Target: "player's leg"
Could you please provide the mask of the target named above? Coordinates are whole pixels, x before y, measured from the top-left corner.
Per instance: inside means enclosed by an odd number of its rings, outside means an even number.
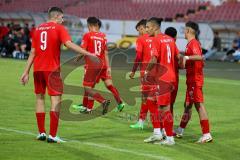
[[[98,102],[102,104],[103,110],[102,115],[106,114],[108,110],[108,106],[110,105],[110,100],[105,99],[100,93],[98,93],[93,89],[96,83],[98,83],[101,77],[101,75],[102,69],[99,69],[92,68],[88,69],[85,69],[85,73],[84,77],[83,82],[84,89],[87,95]]]
[[[92,111],[94,103],[94,99],[90,96],[89,96],[87,92],[85,91],[83,99],[83,106],[80,110],[81,113],[88,113],[86,114],[92,113]]]
[[[91,97],[98,102],[102,104],[103,110],[102,114],[104,115],[105,114],[108,112],[108,107],[110,104],[110,100],[105,99],[100,93],[98,93],[95,91],[94,90],[92,87],[84,86],[85,92],[87,92],[90,97]]]
[[[194,90],[194,95],[195,107],[199,115],[200,123],[202,131],[202,136],[198,141],[198,143],[204,143],[211,142],[213,139],[210,133],[209,121],[206,109],[203,103],[203,96],[202,87],[196,86]]]
[[[151,120],[154,130],[153,131],[153,135],[143,141],[146,143],[152,143],[157,141],[161,141],[163,138],[163,136],[160,129],[160,117],[157,103],[155,102],[157,101],[150,100],[148,99],[146,103],[149,107]]]
[[[184,110],[179,126],[175,131],[177,139],[178,138],[182,138],[184,131],[187,125],[191,118],[192,114],[192,103],[187,103],[185,102],[184,106]]]
[[[45,98],[44,94],[36,94],[36,116],[38,128],[39,134],[37,137],[37,140],[42,140],[42,141],[46,140],[46,136],[45,123],[45,108],[44,110],[45,102]]]
[[[138,122],[137,122],[134,124],[130,125],[130,128],[138,129],[142,129],[144,128],[144,124],[149,108],[146,102],[148,100],[144,100],[145,98],[142,94],[142,101],[140,110]]]
[[[194,87],[192,85],[188,85],[187,88],[185,100],[184,106],[184,110],[181,120],[179,127],[175,130],[176,136],[178,138],[182,138],[184,131],[184,130],[186,127],[191,118],[192,112],[192,107],[194,100],[193,94],[194,90]]]
[[[113,95],[118,105],[117,107],[118,111],[119,111],[121,112],[125,106],[125,104],[123,103],[119,93],[117,89],[113,84],[112,79],[107,77],[108,78],[104,79],[103,78],[105,86]]]
[[[45,95],[44,97],[46,90],[46,83],[45,81],[43,72],[35,72],[33,73],[34,81],[34,88],[36,96],[36,104],[35,106],[36,110],[35,112],[37,123],[39,134],[37,136],[37,140],[46,140],[45,120],[45,111],[44,107],[45,103]]]
[[[76,104],[72,105],[73,108],[79,110],[81,112],[86,110],[88,102],[88,96],[87,92],[84,92],[84,95],[82,100],[82,104]]]
[[[50,129],[49,133],[48,142],[53,143],[59,143],[64,142],[64,141],[60,139],[57,135],[58,127],[59,123],[59,119],[61,104],[61,95],[58,95],[54,96],[50,96],[51,100],[50,118]]]
[[[49,115],[50,115],[50,127],[49,136],[47,140],[50,143],[58,143],[65,142],[57,136],[58,127],[59,123],[59,117],[61,105],[61,97],[63,93],[63,85],[60,72],[44,72],[44,75],[47,86],[48,91],[48,95],[50,96],[51,103],[51,107]]]
[[[160,117],[162,120],[164,124],[164,127],[166,132],[166,136],[165,140],[162,141],[155,144],[166,145],[174,145],[175,143],[173,135],[173,117],[171,113],[170,107],[170,103],[169,105],[161,105],[160,110]]]
[[[149,106],[147,104],[147,99],[151,97],[148,96],[150,89],[151,91],[151,86],[147,85],[141,85],[142,95],[142,100],[139,114],[139,118],[137,122],[134,124],[130,125],[130,128],[139,129],[143,129],[144,127],[144,123],[147,116],[147,114],[149,110]]]

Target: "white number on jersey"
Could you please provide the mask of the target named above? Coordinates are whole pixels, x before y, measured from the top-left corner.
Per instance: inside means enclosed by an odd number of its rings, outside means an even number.
[[[101,54],[102,48],[101,49],[102,45],[101,41],[97,40],[94,40],[95,54],[99,56]]]
[[[171,50],[169,45],[167,45],[167,62],[170,63],[171,63]]]
[[[40,37],[41,45],[40,46],[41,50],[44,50],[42,51],[46,50],[47,46],[47,33],[48,32],[45,31],[41,32]]]

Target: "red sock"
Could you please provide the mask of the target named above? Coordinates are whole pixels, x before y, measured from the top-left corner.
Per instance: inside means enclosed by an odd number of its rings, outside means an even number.
[[[108,86],[107,87],[110,92],[111,91],[115,98],[115,100],[116,100],[118,104],[122,103],[118,90],[112,85]]]
[[[160,121],[160,129],[163,129],[164,127],[164,113],[162,111],[158,111],[158,113]]]
[[[59,112],[51,111],[50,112],[50,130],[49,134],[54,137],[56,136],[58,128],[59,118]]]
[[[140,112],[139,119],[145,120],[147,115],[148,109],[149,109],[147,103],[146,104],[142,103],[141,106]]]
[[[88,94],[85,90],[83,100],[83,105],[85,108],[88,104]]]
[[[191,118],[191,113],[189,112],[185,112],[184,115],[183,114],[180,124],[181,129],[182,128],[186,128],[186,127],[188,123]]]
[[[95,93],[93,96],[94,100],[95,100],[100,103],[102,103],[106,100],[98,93]]]
[[[172,111],[166,111],[164,114],[164,125],[167,136],[171,137],[172,135],[173,137],[173,118],[171,112]]]
[[[87,109],[88,107],[88,109],[92,109],[94,104],[94,100],[92,99],[88,99]]]
[[[156,102],[148,100],[147,99],[147,104],[150,111],[151,123],[152,121],[153,128],[161,128],[160,125],[160,118],[158,108],[158,104],[157,106]]]
[[[41,113],[36,113],[36,116],[38,128],[39,133],[46,133],[45,128],[45,113],[43,112]]]
[[[202,133],[205,134],[209,133],[210,129],[209,128],[209,121],[207,120],[200,120],[200,124],[202,129]]]

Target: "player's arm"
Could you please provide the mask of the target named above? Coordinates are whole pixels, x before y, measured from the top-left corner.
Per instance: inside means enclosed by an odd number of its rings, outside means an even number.
[[[81,55],[78,56],[84,55],[85,56],[96,57],[96,56],[90,53],[84,49],[77,45],[71,41],[71,38],[67,30],[62,26],[60,28],[60,37],[61,41],[67,48],[72,50],[77,53]]]
[[[109,60],[108,51],[106,48],[104,55],[105,53],[105,60],[107,68],[108,74],[111,75],[111,68]]]
[[[142,60],[142,54],[143,46],[140,40],[138,39],[136,43],[136,55],[133,66],[132,70],[129,76],[132,80],[133,79],[136,71],[137,71],[137,67],[138,68],[140,63]]]
[[[64,45],[69,49],[70,49],[80,54],[80,55],[89,56],[94,56],[94,55],[84,49],[72,42],[71,41],[67,41]]]
[[[23,73],[20,80],[23,85],[27,84],[29,79],[29,73],[33,63],[35,56],[35,49],[33,48],[32,47],[31,52],[28,58],[27,63],[26,65]]]
[[[193,55],[189,56],[184,56],[182,62],[183,60],[182,64],[183,62],[183,66],[185,69],[185,65],[187,61],[203,61],[204,60],[204,56],[202,54],[201,47],[200,47],[197,45],[193,45],[192,49],[193,53]]]
[[[157,62],[157,57],[156,56],[152,56],[152,57],[146,68],[144,75],[146,75],[152,70],[154,66]]]

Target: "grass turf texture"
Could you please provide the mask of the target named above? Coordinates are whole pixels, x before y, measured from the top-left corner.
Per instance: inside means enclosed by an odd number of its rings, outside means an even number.
[[[194,109],[192,119],[187,128],[183,139],[176,139],[176,145],[172,147],[161,146],[150,144],[144,144],[142,140],[152,134],[152,129],[150,121],[148,127],[144,130],[138,130],[130,129],[129,125],[135,122],[135,118],[129,118],[129,115],[137,115],[140,103],[140,98],[137,99],[137,103],[133,106],[127,105],[122,113],[118,113],[112,112],[103,117],[99,117],[88,121],[60,121],[59,135],[64,138],[68,139],[68,142],[63,144],[48,144],[45,142],[39,142],[35,140],[37,132],[35,116],[34,111],[35,97],[33,93],[33,78],[30,74],[30,83],[24,87],[20,85],[19,80],[26,61],[20,61],[8,59],[0,59],[0,124],[0,159],[13,159],[15,160],[22,159],[26,160],[31,159],[66,159],[113,160],[130,159],[134,160],[151,159],[187,160],[198,159],[211,159],[215,160],[226,159],[240,159],[240,144],[239,131],[240,121],[239,114],[240,110],[239,105],[240,94],[239,96],[240,85],[239,80],[231,80],[216,78],[205,78],[205,85],[204,90],[206,107],[210,118],[212,134],[215,142],[208,144],[201,145],[193,143],[199,138],[201,134],[198,117]],[[179,92],[175,106],[175,126],[179,123],[180,116],[183,110],[183,105],[185,94],[185,76],[181,76]],[[83,73],[83,68],[81,67],[72,72],[65,81],[69,84],[81,86],[81,82]],[[49,129],[49,117],[48,113],[50,104],[49,98],[46,97],[46,124],[47,132]],[[79,103],[80,97],[76,95],[64,95],[64,98],[70,99],[75,103]],[[125,86],[121,82],[115,81],[117,88]],[[102,90],[106,90],[101,82],[97,87]],[[75,110],[70,110],[73,114],[80,116]],[[117,80],[117,74],[113,74]],[[122,93],[121,94],[128,95],[129,93]]]

